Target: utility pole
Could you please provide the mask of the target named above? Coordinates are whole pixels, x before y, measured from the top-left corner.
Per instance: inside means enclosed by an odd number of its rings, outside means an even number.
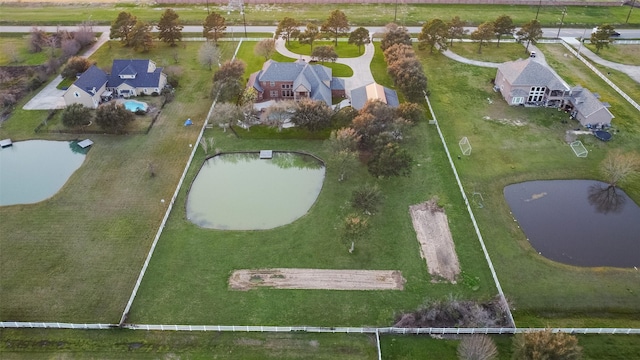
[[[536,16],[535,19],[536,21],[538,18],[538,16],[540,11],[542,0],[540,0],[539,3],[537,10]]]
[[[394,18],[394,23],[396,23],[397,17],[397,16],[398,0],[396,0],[395,3]]]
[[[246,17],[245,16],[244,6],[242,3],[241,8],[241,13],[243,17],[244,28],[245,38],[248,38],[247,33]]]
[[[627,24],[629,20],[629,18],[631,14],[632,9],[634,8],[635,0],[633,0],[631,4],[629,13],[628,14],[626,19],[625,24]]]
[[[566,14],[566,7],[564,7],[562,14],[561,22],[559,28],[558,33],[556,38],[560,39],[560,32],[563,25],[564,18]]]

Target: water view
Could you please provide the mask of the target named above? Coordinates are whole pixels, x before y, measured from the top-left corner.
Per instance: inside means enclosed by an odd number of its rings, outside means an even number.
[[[622,190],[608,187],[605,183],[589,180],[555,180],[551,181],[533,181],[510,185],[504,188],[504,194],[513,214],[533,247],[543,256],[554,261],[580,266],[640,267],[640,207]]]
[[[59,191],[76,169],[81,166],[85,158],[84,150],[80,149],[75,142],[35,140],[15,142],[12,146],[0,149],[0,206],[19,204],[27,204],[40,202],[52,196]]]
[[[217,155],[205,161],[191,187],[187,201],[187,216],[190,221],[204,228],[232,230],[256,230],[269,229],[288,224],[306,214],[315,201],[322,187],[325,171],[323,164],[313,156],[303,154],[274,152],[272,159],[260,159],[258,153],[238,153]]]

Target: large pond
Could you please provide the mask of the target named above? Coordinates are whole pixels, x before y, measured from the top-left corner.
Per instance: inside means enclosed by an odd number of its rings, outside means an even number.
[[[510,185],[504,188],[504,194],[513,214],[533,247],[543,256],[552,260],[568,264],[580,266],[640,267],[640,207],[620,189],[610,188],[604,183],[591,180],[555,180],[553,181],[533,181]]]
[[[19,204],[27,204],[39,202],[52,196],[59,191],[69,178],[82,164],[85,158],[85,151],[78,147],[76,142],[37,140],[15,142],[12,146],[0,149],[0,206]]]
[[[269,229],[288,224],[305,215],[315,201],[321,190],[325,172],[323,164],[313,156],[295,153],[287,153],[273,152],[273,159],[260,159],[258,153],[237,153],[217,155],[206,160],[193,183],[189,192],[187,202],[187,216],[190,221],[204,228],[232,230],[256,230]]]

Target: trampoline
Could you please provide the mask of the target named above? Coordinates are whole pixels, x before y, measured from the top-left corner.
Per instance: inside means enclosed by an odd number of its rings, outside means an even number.
[[[595,137],[602,141],[608,141],[612,138],[612,134],[606,131],[604,131],[598,130],[600,131],[595,131],[594,134]]]

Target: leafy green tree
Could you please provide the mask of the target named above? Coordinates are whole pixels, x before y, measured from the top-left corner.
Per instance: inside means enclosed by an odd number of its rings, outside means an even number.
[[[448,30],[447,26],[442,20],[438,19],[433,19],[423,25],[421,32],[418,37],[418,39],[422,48],[429,47],[431,53],[433,53],[433,49],[437,46],[442,50],[446,50],[447,46],[447,42]]]
[[[590,41],[596,48],[596,53],[599,53],[600,50],[605,47],[608,48],[610,43],[610,37],[616,32],[613,26],[608,24],[604,24],[598,27],[597,27],[596,31],[591,33]]]
[[[291,120],[295,125],[313,132],[325,129],[331,126],[331,120],[332,112],[331,108],[322,101],[317,101],[307,98],[303,98],[298,103],[298,109],[292,117]]]
[[[203,24],[203,36],[209,40],[213,39],[213,40],[217,47],[217,40],[223,37],[226,30],[225,18],[217,13],[213,12],[207,16]]]
[[[317,26],[311,23],[308,23],[305,30],[298,34],[298,40],[300,44],[309,44],[313,51],[313,43],[318,39],[322,38],[322,34]]]
[[[140,49],[144,52],[148,51],[154,46],[153,41],[153,37],[151,33],[152,25],[140,20],[136,22],[133,28],[129,34],[129,45],[133,47],[136,51]]]
[[[128,12],[122,12],[119,13],[117,18],[113,22],[110,29],[110,39],[120,39],[120,42],[126,46],[130,46],[130,34],[134,27],[137,22],[137,17]]]
[[[481,53],[482,47],[484,43],[489,41],[494,35],[495,31],[493,22],[485,22],[480,24],[476,30],[471,34],[471,39],[479,43],[479,48],[478,53]]]
[[[95,61],[91,61],[86,58],[78,56],[70,58],[61,72],[61,76],[66,79],[75,79],[77,75],[83,73],[93,65],[95,64]]]
[[[469,31],[464,29],[466,22],[462,20],[457,16],[453,17],[447,24],[448,30],[448,34],[447,36],[450,41],[450,47],[453,47],[453,39],[461,39]]]
[[[377,177],[409,176],[411,173],[412,158],[408,152],[397,144],[392,142],[386,144],[377,148],[373,156],[368,163],[368,170],[370,174]]]
[[[214,75],[213,80],[214,81],[213,94],[218,94],[218,100],[223,102],[225,101],[230,102],[235,100],[243,93],[243,86],[242,77],[246,68],[246,64],[240,60],[234,59],[234,60],[223,63],[219,69]]]
[[[321,31],[327,34],[327,37],[331,37],[335,39],[335,46],[338,47],[338,37],[345,35],[348,33],[350,29],[346,15],[342,11],[338,10],[331,11],[329,18],[322,24]]]
[[[289,17],[285,17],[285,18],[281,20],[278,24],[275,34],[276,37],[281,37],[286,40],[287,46],[291,38],[296,38],[300,32],[298,28],[301,26],[300,22],[294,19]]]
[[[276,49],[275,46],[275,40],[273,39],[264,39],[259,42],[256,45],[254,49],[254,53],[257,55],[265,58],[265,61],[269,59],[274,53]]]
[[[371,43],[370,34],[367,28],[362,27],[358,27],[358,28],[351,32],[349,36],[348,43],[358,46],[358,52],[360,55],[362,46],[366,45]]]
[[[380,189],[376,184],[372,185],[367,183],[352,192],[351,205],[354,209],[358,210],[367,215],[375,214],[378,210],[382,202],[382,193]]]
[[[134,114],[124,108],[124,106],[112,102],[108,104],[100,106],[96,111],[95,119],[98,126],[105,131],[117,134],[125,133],[128,126],[135,118]]]
[[[513,355],[513,359],[524,360],[577,360],[581,358],[582,354],[582,350],[578,343],[578,339],[576,336],[560,332],[554,332],[547,329],[543,331],[520,333],[514,337],[513,346],[514,350]]]
[[[335,51],[333,46],[319,46],[314,48],[311,54],[311,57],[323,63],[327,61],[335,62],[338,56]]]
[[[65,127],[71,127],[71,128],[83,125],[87,125],[91,122],[92,116],[91,109],[85,107],[81,104],[73,104],[66,106],[62,114],[62,122]]]
[[[541,24],[535,19],[523,25],[521,29],[517,31],[516,36],[519,42],[527,41],[527,44],[524,52],[528,53],[528,48],[531,43],[535,45],[538,41],[543,35]]]
[[[381,50],[384,51],[388,48],[395,44],[404,44],[412,47],[411,37],[408,31],[405,27],[401,27],[394,23],[390,23],[385,26],[384,34],[381,40]]]
[[[183,27],[180,22],[178,14],[172,9],[166,9],[162,15],[158,24],[157,23],[157,28],[159,32],[158,38],[164,42],[170,44],[171,47],[176,46],[176,41],[181,41],[182,37],[182,33]]]
[[[425,110],[423,107],[416,103],[408,102],[403,102],[397,107],[396,112],[397,116],[411,122],[411,123],[416,124],[425,120],[426,119]]]
[[[515,26],[511,18],[507,15],[501,15],[493,22],[494,28],[494,33],[497,39],[497,47],[499,47],[500,42],[502,35],[513,35],[515,30]]]

